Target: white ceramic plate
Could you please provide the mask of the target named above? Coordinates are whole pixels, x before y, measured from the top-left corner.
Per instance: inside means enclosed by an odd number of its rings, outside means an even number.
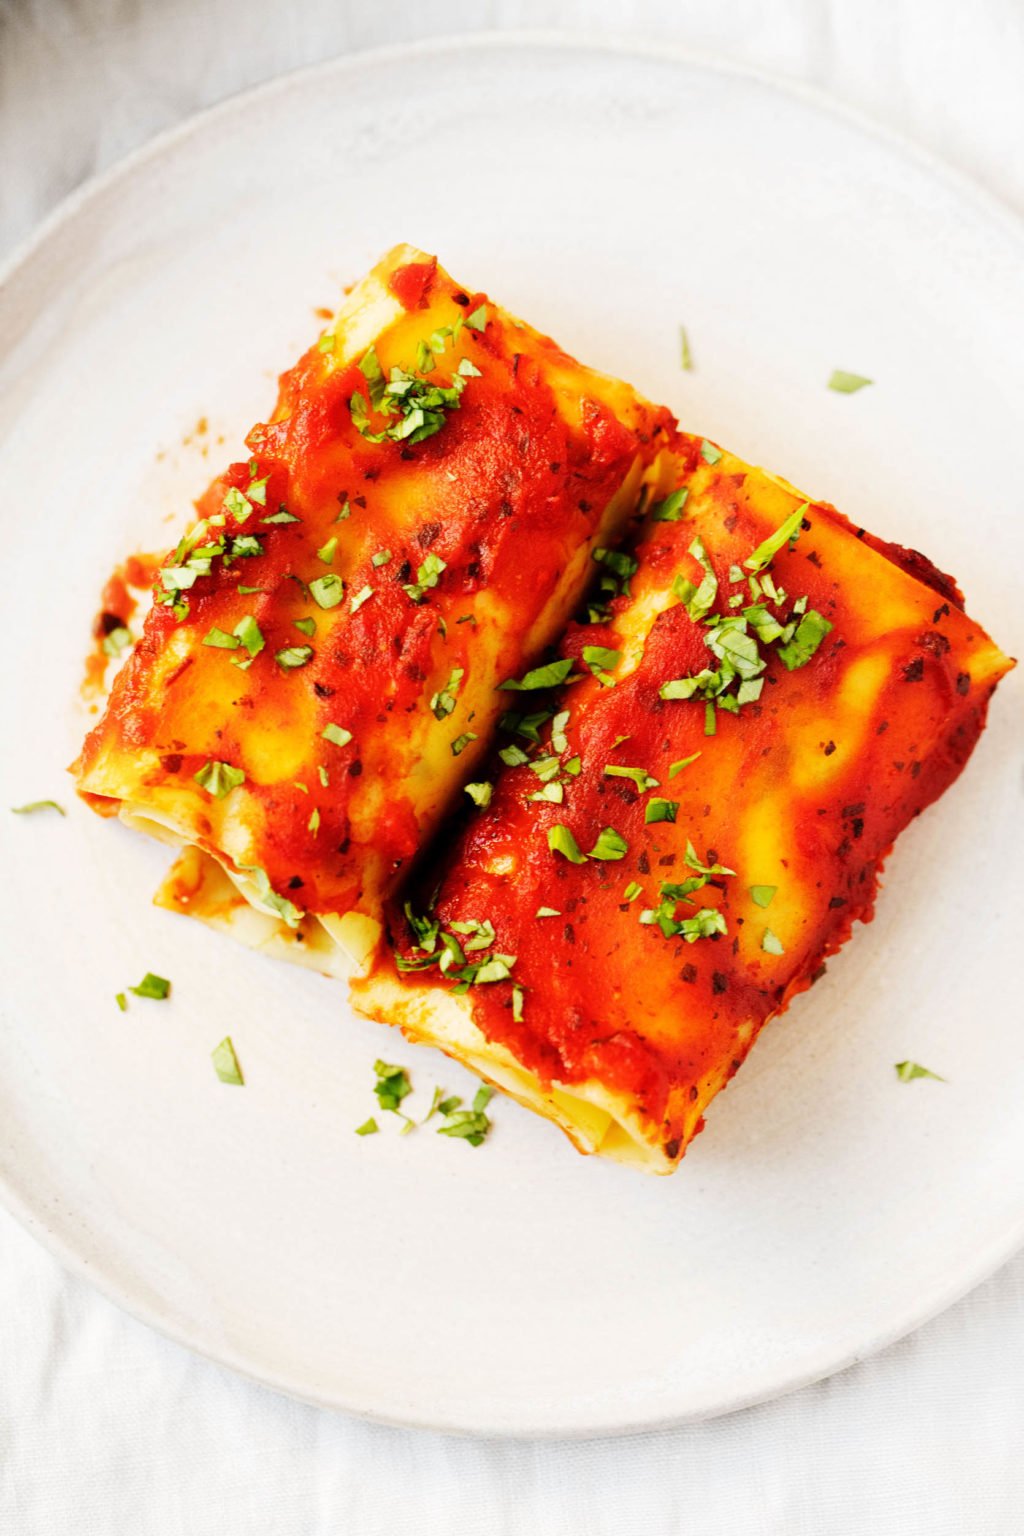
[[[372,1111],[372,1062],[379,1053],[410,1065],[421,1105],[436,1083],[463,1088],[458,1069],[350,1015],[340,986],[258,958],[148,904],[167,857],[160,848],[77,807],[62,773],[88,721],[76,689],[100,583],[124,550],[166,544],[186,505],[272,401],[272,380],[320,326],[313,313],[396,239],[416,241],[591,361],[627,376],[685,420],[959,574],[973,610],[1009,649],[1020,640],[1020,428],[1024,389],[1024,241],[998,209],[902,147],[773,83],[675,57],[529,40],[434,46],[354,57],[235,100],[138,156],[64,208],[10,272],[0,297],[0,471],[4,573],[2,806],[53,795],[70,804],[70,816],[3,817],[4,1014],[0,1031],[0,1176],[6,1201],[53,1250],[134,1314],[201,1352],[302,1398],[404,1423],[495,1433],[598,1433],[723,1412],[832,1372],[915,1326],[979,1280],[1024,1239],[1024,1042],[1017,990],[1022,690],[1019,674],[1002,687],[989,729],[961,782],[902,839],[877,914],[813,992],[770,1028],[673,1180],[652,1180],[576,1155],[555,1130],[498,1101],[492,1140],[480,1150],[429,1133],[357,1139],[352,1130]],[[115,1010],[114,993],[149,968],[174,979],[173,1000]],[[243,1091],[217,1081],[209,1052],[230,1031],[248,1079]],[[870,374],[875,387],[848,398],[824,388],[834,366]],[[891,1064],[911,1056],[949,1079],[900,1085]],[[697,368],[679,370],[678,324],[687,324]],[[183,442],[201,414],[224,443]]]

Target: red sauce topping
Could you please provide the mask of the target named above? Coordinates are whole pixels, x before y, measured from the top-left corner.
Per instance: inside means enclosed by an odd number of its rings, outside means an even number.
[[[425,305],[437,271],[436,258],[428,262],[412,262],[394,269],[388,279],[388,286],[407,311],[422,307]]]
[[[779,553],[771,569],[790,606],[799,596],[834,625],[809,662],[789,672],[769,647],[762,696],[733,715],[718,709],[715,735],[706,736],[703,700],[662,700],[661,685],[718,665],[704,640],[709,628],[675,600],[653,621],[637,668],[607,688],[591,677],[564,690],[552,707],[571,711],[562,763],[580,757],[580,773],[561,772],[563,803],[536,800],[543,781],[529,764],[508,768],[495,760],[485,775],[497,785],[489,809],[470,813],[439,869],[429,865],[411,899],[415,911],[431,910],[444,928],[488,919],[494,928],[493,952],[516,956],[511,979],[470,986],[474,1022],[546,1082],[599,1081],[628,1095],[672,1140],[694,1134],[692,1104],[712,1074],[731,1075],[766,1018],[809,984],[823,958],[845,941],[854,918],[870,919],[880,865],[901,829],[956,779],[983,725],[990,686],[970,686],[971,657],[988,640],[962,613],[935,595],[956,589],[900,550],[863,542],[833,509],[812,505],[796,549]],[[729,614],[728,595],[752,596],[729,575],[772,530],[753,493],[723,474],[691,498],[685,522],[651,524],[640,549],[633,600],[670,592],[676,574],[701,579],[689,543],[700,533],[718,579],[715,613]],[[677,919],[706,906],[723,912],[728,931],[688,942],[638,919],[657,905],[662,882],[681,883],[697,873],[687,862],[688,839],[702,862],[731,868],[677,903]],[[561,651],[580,659],[586,646],[628,647],[630,598],[618,597],[608,624],[569,627]],[[594,848],[603,828],[612,827],[627,841],[625,857],[576,864],[548,848],[548,831],[567,826],[583,854]],[[629,766],[659,780],[650,790],[604,771],[607,765]],[[401,950],[416,957],[397,902],[390,923]],[[407,988],[438,985],[437,971],[398,973]],[[867,709],[843,686],[863,662]],[[646,820],[654,799],[672,801],[675,820]],[[778,887],[767,909],[751,900],[752,884]],[[786,940],[780,956],[762,948],[763,934],[776,929]],[[521,1020],[515,1018],[513,983],[522,989]],[[694,754],[697,760],[670,776],[671,765]]]

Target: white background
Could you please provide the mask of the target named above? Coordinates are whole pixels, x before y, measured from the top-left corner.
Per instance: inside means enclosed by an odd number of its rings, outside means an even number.
[[[64,1532],[231,1536],[235,1531],[376,1536],[457,1531],[567,1533],[708,1532],[999,1536],[1024,1530],[1024,1257],[914,1337],[827,1383],[724,1421],[622,1441],[569,1445],[481,1444],[370,1426],[278,1399],[157,1338],[67,1276],[0,1212],[0,1531],[18,1536]],[[77,183],[166,126],[239,89],[292,67],[372,44],[478,28],[549,26],[667,40],[816,84],[943,155],[1024,213],[1024,6],[1011,0],[978,3],[709,0],[543,4],[541,0],[435,0],[428,5],[303,0],[0,0],[0,257]]]

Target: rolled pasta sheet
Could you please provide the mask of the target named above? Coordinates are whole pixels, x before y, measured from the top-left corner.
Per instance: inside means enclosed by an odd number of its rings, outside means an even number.
[[[215,482],[198,506],[200,517],[162,567],[142,639],[116,679],[107,710],[73,766],[81,794],[100,812],[195,851],[178,865],[159,898],[274,952],[305,949],[320,968],[346,970],[373,949],[381,906],[476,769],[503,703],[495,684],[529,664],[560,632],[592,572],[591,551],[618,538],[649,486],[658,486],[672,418],[624,384],[583,367],[551,341],[499,309],[485,294],[462,288],[426,254],[400,246],[352,291],[332,325],[282,379],[276,411],[247,437],[248,455]]]
[[[917,553],[872,537],[826,504],[806,501],[787,485],[701,439],[678,437],[674,487],[651,510],[636,548],[613,558],[587,624],[572,626],[563,641],[564,683],[552,699],[512,691],[505,747],[491,765],[488,803],[470,814],[439,869],[431,868],[389,914],[394,956],[382,955],[354,992],[358,1008],[448,1052],[562,1127],[578,1146],[656,1172],[670,1172],[700,1128],[709,1102],[739,1067],[762,1025],[812,982],[858,920],[871,919],[880,867],[902,829],[958,778],[983,728],[990,694],[1012,663],[965,613],[959,588]]]

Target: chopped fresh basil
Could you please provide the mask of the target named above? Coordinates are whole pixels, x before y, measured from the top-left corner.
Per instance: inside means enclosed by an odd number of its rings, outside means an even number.
[[[555,824],[547,830],[547,838],[549,849],[554,853],[560,854],[569,861],[575,864],[582,864],[586,862],[585,857],[581,852],[572,833],[568,827],[563,824]]]
[[[622,900],[627,903],[631,903],[638,896],[642,893],[642,888],[640,884],[632,880],[624,889],[622,895]]]
[[[261,652],[265,644],[264,638],[257,622],[251,615],[245,615],[233,629],[233,635],[246,650],[250,657],[254,657]]]
[[[293,524],[302,521],[299,517],[290,512],[282,502],[276,513],[262,517],[259,522],[264,525],[268,524],[279,525]]]
[[[470,743],[478,739],[477,733],[471,731],[460,734],[451,744],[451,751],[453,756],[459,756]]]
[[[488,311],[486,305],[481,305],[465,317],[464,323],[466,327],[480,332],[484,331],[488,322]]]
[[[702,567],[704,574],[699,585],[682,576],[676,576],[672,589],[673,593],[684,605],[690,618],[696,622],[704,618],[714,605],[718,589],[717,577],[702,540],[698,535],[689,546],[689,553]]]
[[[370,401],[375,408],[379,406],[383,398],[385,390],[385,377],[374,347],[371,346],[360,361],[359,368],[367,382]]]
[[[604,776],[623,778],[633,781],[640,792],[644,792],[659,785],[659,781],[643,769],[610,764],[605,764],[603,771]]]
[[[621,660],[621,651],[605,647],[592,645],[583,647],[582,658],[593,674],[605,686],[613,685],[614,681],[607,669],[616,667]]]
[[[321,733],[322,739],[343,748],[353,739],[352,732],[337,724],[331,722],[326,725]]]
[[[333,564],[334,556],[336,552],[339,540],[337,536],[332,536],[316,552],[317,558],[323,563],[327,565]]]
[[[292,621],[294,626],[302,633],[312,638],[316,632],[316,621],[311,617],[306,617]]]
[[[809,509],[809,503],[803,503],[770,535],[752,553],[743,563],[746,571],[757,573],[764,569],[789,540],[798,538],[805,514]]]
[[[124,992],[119,992],[115,994],[115,1001],[120,1011],[124,1012],[127,1011],[128,1006],[126,996]]]
[[[287,647],[275,652],[275,660],[283,669],[288,670],[299,668],[306,665],[312,658],[314,653],[312,647],[304,645],[295,647]]]
[[[649,514],[652,521],[659,522],[677,522],[682,519],[686,502],[689,494],[688,488],[683,487],[676,490],[652,506]]]
[[[230,513],[238,522],[243,522],[253,512],[252,504],[247,496],[236,488],[230,488],[225,494],[222,504],[226,512]]]
[[[751,898],[757,906],[764,908],[768,907],[777,891],[778,887],[771,885],[755,885],[748,888]]]
[[[716,710],[714,701],[708,700],[705,705],[705,718],[704,733],[706,737],[716,736],[717,728]]]
[[[527,764],[530,760],[527,754],[518,745],[514,743],[499,750],[499,758],[509,767],[521,766]]]
[[[218,760],[211,760],[195,773],[194,780],[214,798],[222,799],[234,788],[245,782],[246,776],[244,770]]]
[[[132,644],[132,636],[130,630],[122,625],[113,629],[104,637],[102,645],[103,651],[107,656],[115,659],[121,655],[125,649]]]
[[[907,1082],[920,1078],[928,1078],[942,1082],[946,1082],[946,1079],[915,1062],[907,1060],[894,1065],[899,1081]]]
[[[434,693],[430,701],[430,706],[435,718],[440,721],[455,711],[458,691],[465,674],[463,667],[454,667],[451,672],[447,681],[443,688]]]
[[[498,685],[499,689],[509,691],[532,691],[557,686],[565,681],[572,669],[574,663],[572,658],[565,658],[531,670],[519,679],[507,679]]]
[[[491,1122],[486,1114],[463,1110],[458,1110],[451,1113],[439,1129],[438,1134],[464,1139],[471,1145],[475,1147],[482,1144],[490,1130]]]
[[[252,535],[241,535],[233,538],[230,547],[230,558],[251,558],[263,555],[264,547],[258,538]],[[228,556],[225,556],[225,563],[228,563]]]
[[[314,836],[318,833],[320,825],[320,812],[318,808],[314,808],[307,823],[307,828]]]
[[[784,948],[781,942],[770,928],[766,928],[762,937],[761,946],[762,950],[770,954],[777,956],[784,954]]]
[[[427,590],[436,588],[440,576],[447,567],[445,562],[435,555],[428,554],[418,569],[416,584],[403,584],[403,589],[414,602],[421,603]]]
[[[238,865],[240,873],[249,876],[256,888],[258,900],[283,920],[289,928],[297,929],[304,914],[292,902],[275,891],[265,870],[259,866]]]
[[[403,1067],[386,1063],[378,1059],[374,1064],[376,1079],[373,1090],[382,1110],[397,1112],[403,1099],[411,1093],[412,1089],[407,1071]]]
[[[685,864],[699,874],[707,876],[718,875],[735,876],[734,870],[716,862],[709,864],[704,863],[699,859],[692,843],[688,838],[684,855]]]
[[[171,992],[171,982],[153,973],[146,973],[140,983],[127,989],[138,997],[156,1000],[166,1000]]]
[[[344,595],[344,583],[341,577],[333,572],[324,576],[313,579],[309,584],[309,593],[321,609],[327,610],[332,609],[340,604]]]
[[[216,1073],[220,1081],[230,1085],[244,1086],[244,1079],[231,1038],[229,1036],[224,1038],[211,1054]]]
[[[539,906],[534,915],[538,918],[557,917],[562,915],[560,910],[545,906]]]
[[[350,611],[353,613],[357,612],[375,593],[375,589],[368,585],[364,585],[364,587],[356,594],[351,598]]]
[[[609,826],[604,828],[600,832],[593,848],[588,852],[587,857],[594,859],[606,861],[616,861],[624,857],[628,850],[628,844],[625,838],[615,829]]]
[[[335,520],[336,523],[348,520],[351,516],[351,505],[348,497],[341,493],[338,498],[340,505],[339,513]]]
[[[486,808],[490,805],[493,793],[493,784],[486,781],[466,783],[464,790],[478,808]]]
[[[388,549],[377,551],[372,557],[372,564],[375,568],[379,568],[389,563],[392,558],[392,552]]]
[[[722,457],[722,452],[713,444],[709,440],[703,439],[701,445],[701,454],[706,463],[712,466],[718,463]]]
[[[241,642],[238,636],[226,632],[214,625],[203,639],[202,644],[206,646],[233,650],[239,648]]]
[[[44,809],[52,809],[58,812],[62,817],[66,816],[65,810],[57,801],[46,799],[26,803],[20,806],[10,808],[13,813],[19,815],[31,814]]]
[[[365,1136],[379,1133],[379,1127],[375,1118],[370,1117],[360,1126],[355,1129],[355,1134],[361,1136]]]
[[[834,626],[813,608],[803,614],[791,639],[777,647],[777,655],[789,671],[795,670],[807,664],[816,652],[822,641]]]
[[[679,808],[679,802],[662,798],[654,797],[645,805],[645,824],[651,824],[664,822],[675,823]]]
[[[847,394],[856,392],[864,387],[871,385],[873,381],[866,377],[842,370],[833,370],[828,382],[828,388],[834,391]]]
[[[550,782],[543,785],[538,791],[528,794],[526,800],[533,802],[544,802],[558,804],[562,804],[564,800],[564,788],[561,782]]]
[[[680,337],[680,365],[683,371],[693,371],[693,360],[687,331],[685,326],[680,325],[679,329]]]
[[[700,750],[682,759],[678,760],[671,764],[668,770],[668,778],[672,779],[681,771],[690,765],[702,755]]]

